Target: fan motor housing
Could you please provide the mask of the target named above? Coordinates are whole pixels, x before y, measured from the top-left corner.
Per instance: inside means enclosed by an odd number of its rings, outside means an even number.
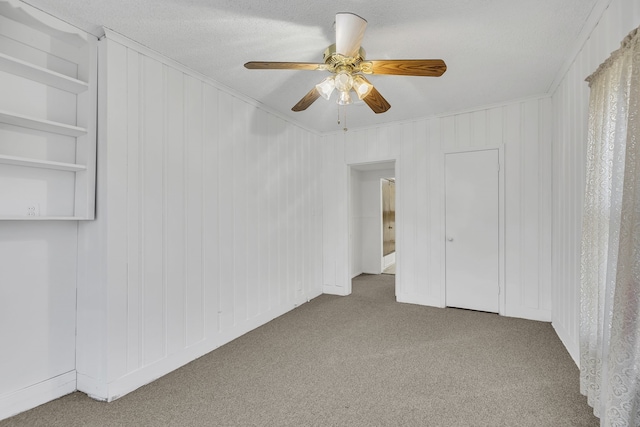
[[[336,45],[332,43],[325,51],[323,56],[324,62],[333,73],[343,69],[351,70],[356,69],[360,62],[364,61],[366,55],[365,51],[361,46],[356,57],[347,57],[336,52]]]

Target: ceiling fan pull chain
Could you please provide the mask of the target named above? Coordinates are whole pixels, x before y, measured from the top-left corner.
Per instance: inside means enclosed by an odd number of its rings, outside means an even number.
[[[346,132],[347,132],[348,128],[347,127],[347,107],[343,108],[344,124],[343,131]]]

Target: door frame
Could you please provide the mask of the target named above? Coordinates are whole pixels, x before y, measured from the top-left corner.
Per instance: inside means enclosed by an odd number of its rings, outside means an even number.
[[[346,278],[345,296],[352,293],[351,275],[352,263],[353,262],[351,254],[352,249],[351,210],[351,170],[360,170],[359,167],[371,166],[372,170],[376,170],[375,165],[382,164],[392,164],[395,171],[394,177],[396,182],[396,219],[398,218],[398,211],[399,201],[401,197],[401,193],[399,184],[400,168],[398,158],[391,158],[387,159],[365,162],[347,163],[347,210],[347,216],[346,220],[347,232],[347,259]],[[399,295],[401,288],[400,277],[401,279],[400,269],[401,265],[399,261],[400,257],[399,242],[399,229],[398,220],[396,220],[396,265],[395,286],[395,296]]]
[[[441,154],[442,164],[442,179],[441,216],[442,220],[441,233],[441,239],[442,257],[441,266],[443,274],[443,279],[441,285],[441,307],[446,306],[446,214],[446,189],[445,185],[446,181],[446,155],[451,154],[482,151],[493,150],[498,150],[499,174],[499,181],[498,186],[499,198],[498,238],[499,248],[498,252],[499,292],[499,315],[505,315],[506,300],[505,281],[505,202],[504,198],[505,190],[505,182],[504,178],[505,174],[504,159],[504,144],[479,147],[467,147],[452,149],[444,149]]]

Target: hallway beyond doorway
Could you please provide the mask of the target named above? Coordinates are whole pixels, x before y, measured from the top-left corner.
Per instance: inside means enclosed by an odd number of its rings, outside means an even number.
[[[382,274],[386,274],[395,275],[396,273],[396,264],[394,263],[390,265],[383,270]]]

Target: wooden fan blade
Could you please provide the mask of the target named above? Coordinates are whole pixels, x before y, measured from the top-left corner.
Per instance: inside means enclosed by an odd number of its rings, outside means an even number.
[[[389,110],[391,106],[385,98],[379,93],[375,87],[373,87],[369,94],[362,100],[377,114],[383,113]]]
[[[325,70],[327,65],[323,64],[314,63],[292,62],[268,62],[252,61],[244,64],[245,68],[250,69],[280,69],[303,70]]]
[[[347,57],[357,57],[365,31],[367,23],[367,21],[359,16],[352,13],[337,13],[335,22],[336,34],[336,53],[341,54]]]
[[[443,60],[439,59],[426,59],[422,60],[372,60],[361,63],[362,72],[368,74],[396,75],[417,76],[426,76],[439,77],[446,71],[447,67]]]
[[[308,107],[320,97],[320,94],[315,87],[307,93],[293,108],[292,106],[292,111],[298,112],[306,110]]]

